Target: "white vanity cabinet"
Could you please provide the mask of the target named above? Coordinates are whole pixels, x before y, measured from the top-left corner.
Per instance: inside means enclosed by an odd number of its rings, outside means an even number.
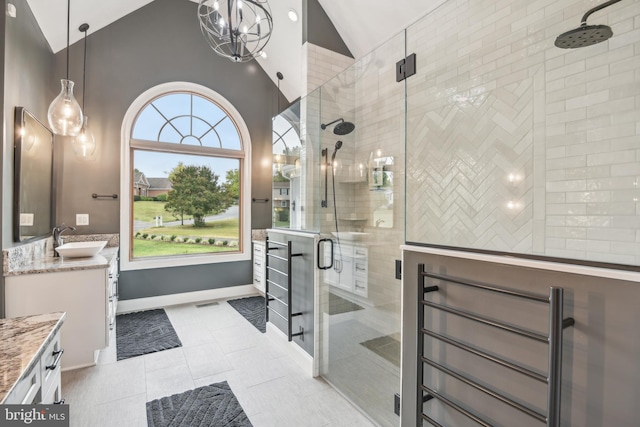
[[[0,378],[0,404],[54,404],[65,403],[61,397],[61,361],[65,353],[61,346],[60,328],[65,318],[65,313],[51,313],[41,315],[22,317],[14,319],[0,319],[0,333],[5,341],[11,336],[11,342],[0,353],[0,363],[2,374]]]
[[[358,295],[365,298],[368,298],[368,248],[363,246],[354,246],[334,243],[333,254],[333,267],[325,271],[325,282],[333,286]],[[325,245],[324,254],[324,265],[331,265],[331,249],[329,245]]]
[[[107,311],[106,331],[105,335],[106,339],[105,347],[109,345],[110,337],[115,328],[115,321],[118,299],[118,281],[119,277],[118,260],[119,259],[115,258],[111,260],[108,271],[106,291]]]
[[[253,284],[261,293],[265,294],[266,266],[266,250],[264,241],[253,241]]]
[[[117,256],[113,255],[108,261],[104,258],[100,266],[84,267],[78,264],[86,261],[69,261],[66,270],[62,268],[54,272],[47,272],[9,276],[5,278],[6,317],[15,317],[61,311],[67,312],[66,320],[61,329],[61,343],[65,350],[65,356],[62,363],[65,370],[95,365],[99,350],[109,345],[109,336],[115,325],[114,321],[117,303],[117,279],[118,273]]]

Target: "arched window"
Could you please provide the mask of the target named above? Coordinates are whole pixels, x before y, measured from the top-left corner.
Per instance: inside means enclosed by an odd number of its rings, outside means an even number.
[[[248,131],[240,115],[226,99],[207,88],[189,83],[169,83],[152,88],[136,99],[127,112],[123,125],[123,163],[121,217],[121,254],[123,270],[195,264],[249,259],[250,232],[248,202],[250,169],[248,164],[250,143]]]

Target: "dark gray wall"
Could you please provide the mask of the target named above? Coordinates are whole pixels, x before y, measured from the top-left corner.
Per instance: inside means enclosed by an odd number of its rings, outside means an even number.
[[[0,58],[4,59],[5,48],[4,46],[6,37],[5,34],[5,21],[7,16],[6,13],[0,17],[0,33],[3,37],[0,41]],[[3,112],[5,107],[4,92],[4,70],[5,68],[3,59],[0,63],[0,82],[3,82],[0,85],[0,109],[1,107]],[[3,274],[0,278],[0,318],[5,318],[4,301],[4,277]],[[0,187],[0,211],[1,213],[3,190],[1,184]],[[0,225],[0,242],[2,242],[3,231]],[[0,177],[2,176],[3,166],[0,160]],[[3,113],[3,128],[6,128],[6,121]],[[6,2],[3,1],[2,3],[6,11]],[[4,134],[2,137],[3,145],[4,147]],[[0,158],[4,161],[4,155]]]
[[[416,376],[418,288],[418,263],[425,263],[427,271],[461,278],[474,282],[488,283],[548,296],[550,286],[564,288],[564,317],[574,317],[576,326],[564,329],[562,375],[562,426],[591,426],[636,425],[640,417],[640,371],[637,366],[640,355],[640,336],[637,332],[640,316],[637,306],[640,296],[640,285],[636,282],[458,258],[405,251],[403,263],[403,326],[402,425],[415,425],[416,403]],[[429,300],[476,313],[547,335],[548,306],[440,282],[427,282],[440,286],[442,291],[426,296]],[[434,311],[430,311],[428,328],[505,357],[542,372],[547,370],[547,346]],[[533,384],[526,378],[448,346],[440,346],[434,341],[427,341],[425,347],[432,357],[438,352],[442,363],[469,373],[476,380],[483,381],[507,395],[542,408],[546,406],[544,390],[538,394],[541,383]],[[508,412],[494,400],[470,393],[454,381],[450,382],[425,368],[425,377],[446,395],[487,416],[499,425],[540,425],[536,420],[514,413],[514,418],[503,421]],[[457,425],[450,419],[438,419],[445,411],[439,411],[437,402],[425,403],[425,411],[433,415],[442,425]]]
[[[53,70],[54,64],[54,57],[28,5],[26,0],[17,0],[10,2],[16,6],[17,14],[15,19],[3,14],[3,18],[6,22],[5,35],[3,63],[5,68],[4,83],[4,117],[5,123],[3,151],[2,214],[2,247],[6,248],[14,245],[12,240],[13,202],[13,160],[14,110],[16,106],[23,106],[42,122],[47,124],[47,114],[48,106],[59,90],[58,77],[54,78]]]
[[[324,10],[317,0],[303,0],[303,38],[302,43],[308,42],[313,44],[353,58],[353,56]]]
[[[91,118],[92,128],[97,144],[96,160],[82,161],[75,157],[67,142],[57,147],[58,192],[57,223],[75,224],[75,213],[89,213],[91,225],[78,228],[81,234],[119,232],[119,214],[121,199],[91,199],[91,193],[107,194],[119,193],[121,165],[121,127],[126,110],[141,93],[158,84],[175,81],[189,81],[206,86],[218,92],[232,103],[244,118],[251,136],[252,196],[258,198],[271,197],[271,121],[274,85],[257,63],[236,64],[215,54],[206,43],[199,29],[196,12],[197,3],[181,0],[157,0],[89,36],[86,75],[87,95],[85,111]],[[120,292],[123,299],[135,298],[224,287],[251,283],[251,263],[247,261],[194,267],[122,272],[120,279]],[[77,83],[76,97],[81,100],[82,53],[83,45],[81,41],[71,46],[71,76]],[[270,206],[256,203],[252,207],[252,228],[270,227]],[[56,74],[64,74],[66,57],[64,50],[56,54]],[[270,159],[266,166],[262,159]]]
[[[119,293],[120,299],[125,300],[177,293],[197,291],[208,289],[215,289],[252,283],[252,261],[244,261],[240,262],[221,263],[214,266],[200,265],[120,272]]]

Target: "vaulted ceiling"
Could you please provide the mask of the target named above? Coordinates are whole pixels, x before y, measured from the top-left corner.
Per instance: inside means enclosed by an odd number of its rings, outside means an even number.
[[[369,52],[445,1],[446,0],[395,0],[392,5],[386,0],[318,0],[347,46],[357,59]],[[268,75],[277,83],[276,72],[281,71],[287,78],[281,82],[281,91],[291,102],[302,94],[301,56],[302,18],[293,23],[287,16],[288,10],[293,9],[302,15],[302,0],[269,0],[274,22],[274,28],[271,39],[265,50],[268,56],[257,60]],[[71,0],[70,44],[84,37],[78,28],[83,22],[91,25],[88,34],[93,33],[126,15],[144,6],[154,0]],[[66,22],[67,0],[27,0],[53,52],[58,52],[66,47]],[[195,17],[193,25],[198,25]],[[180,0],[187,1],[199,2],[196,0]]]

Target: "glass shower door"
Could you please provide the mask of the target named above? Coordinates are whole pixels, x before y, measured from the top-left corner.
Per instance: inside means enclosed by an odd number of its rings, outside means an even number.
[[[321,237],[333,240],[320,246],[320,259],[328,269],[320,271],[320,372],[323,377],[378,424],[385,426],[399,426],[399,418],[394,412],[394,395],[400,391],[400,300],[401,282],[395,278],[395,260],[401,258],[400,245],[404,243],[404,177],[405,147],[404,82],[396,82],[396,62],[404,57],[404,34],[400,34],[322,86],[320,93],[320,122],[327,125],[320,133],[319,167],[322,172],[320,220]]]

